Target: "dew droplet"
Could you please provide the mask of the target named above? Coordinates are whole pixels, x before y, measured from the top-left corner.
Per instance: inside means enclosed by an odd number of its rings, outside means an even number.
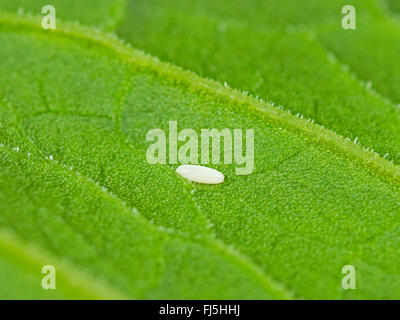
[[[187,179],[194,182],[206,184],[219,184],[224,182],[224,175],[220,172],[214,169],[198,165],[181,165],[175,170],[178,174]]]

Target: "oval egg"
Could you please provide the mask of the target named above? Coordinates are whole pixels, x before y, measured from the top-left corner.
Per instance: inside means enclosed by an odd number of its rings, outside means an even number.
[[[204,184],[219,184],[224,182],[224,175],[220,172],[214,169],[198,165],[180,165],[176,170],[177,173],[183,177],[191,181]]]

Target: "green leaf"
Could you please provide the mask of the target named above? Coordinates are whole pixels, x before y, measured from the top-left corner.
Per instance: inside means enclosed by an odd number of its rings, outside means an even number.
[[[386,4],[386,5],[390,12],[392,12],[398,14],[400,13],[400,3],[398,1],[394,0],[383,0],[383,3]]]
[[[1,51],[1,70],[2,76],[1,95],[0,198],[0,225],[6,226],[21,238],[43,248],[51,254],[67,260],[80,270],[107,283],[118,291],[132,298],[284,298],[289,296],[245,258],[216,239],[202,236],[210,233],[205,217],[197,215],[192,202],[184,199],[185,183],[167,168],[153,168],[144,162],[143,156],[120,132],[117,117],[121,92],[128,79],[135,80],[151,72],[152,60],[100,35],[86,36],[91,31],[72,28],[49,33],[41,30],[35,19],[29,23],[11,16],[1,19],[1,42],[6,44]],[[172,225],[182,225],[193,231],[191,236],[155,226],[141,216],[133,205],[135,203]],[[40,140],[50,138],[45,147]],[[173,187],[177,196],[169,192]],[[133,91],[130,85],[126,94]],[[171,201],[166,211],[166,201]]]
[[[0,12],[19,13],[19,14],[28,13],[35,16],[39,15],[46,16],[42,12],[43,7],[50,4],[55,8],[57,21],[61,20],[74,21],[85,24],[96,26],[103,29],[115,29],[123,16],[126,5],[126,0],[88,0],[84,1],[76,0],[52,0],[51,2],[44,0],[17,0],[13,1],[5,0],[0,0]]]
[[[44,253],[37,248],[22,242],[12,234],[2,229],[0,232],[0,297],[3,299],[107,299],[123,299],[127,297],[119,293],[115,292],[112,288],[102,285],[99,279],[92,279],[87,274],[83,274],[64,262],[55,257]],[[46,273],[42,274],[42,269],[46,262],[51,262],[56,269],[56,290],[43,290],[41,286],[42,278]]]
[[[0,132],[0,222],[24,241],[32,242],[50,254],[67,260],[69,264],[131,298],[395,298],[399,296],[398,247],[395,240],[399,230],[400,168],[332,132],[244,94],[159,61],[89,29],[60,24],[55,31],[44,32],[36,21],[4,15],[0,20],[0,66],[1,121]],[[216,187],[189,183],[174,173],[175,165],[149,165],[146,161],[146,133],[153,128],[167,129],[169,120],[177,120],[179,128],[255,129],[255,172],[248,176],[235,176],[235,165],[214,166],[225,174],[226,182]],[[341,288],[342,266],[352,264],[357,269],[357,290],[346,291]]]
[[[129,10],[124,21],[118,31],[119,35],[137,47],[202,75],[227,83],[234,88],[241,89],[305,118],[310,119],[352,140],[357,140],[363,146],[378,152],[381,156],[400,164],[400,109],[396,106],[400,101],[399,89],[400,71],[395,66],[400,65],[400,51],[398,45],[400,26],[388,18],[373,1],[352,1],[357,11],[357,30],[343,30],[341,24],[342,17],[341,8],[349,1],[335,0],[330,1],[310,0],[305,2],[293,0],[273,1],[209,1],[193,2],[184,0],[171,2],[156,0],[129,1]],[[372,81],[372,88],[376,88],[382,95],[370,89],[366,81]]]

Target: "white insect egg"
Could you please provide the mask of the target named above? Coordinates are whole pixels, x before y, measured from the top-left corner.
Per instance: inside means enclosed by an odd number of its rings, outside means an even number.
[[[214,169],[198,165],[181,165],[175,170],[178,174],[187,179],[194,182],[206,184],[219,184],[224,182],[224,175],[220,172]]]

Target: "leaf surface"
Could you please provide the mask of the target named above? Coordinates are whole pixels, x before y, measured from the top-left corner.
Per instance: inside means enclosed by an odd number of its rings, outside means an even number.
[[[383,3],[384,4],[385,4],[390,11],[391,12],[396,13],[394,14],[399,14],[400,12],[400,3],[398,1],[394,0],[384,0]]]
[[[1,139],[0,222],[24,241],[29,241],[110,285],[119,292],[134,298],[390,298],[399,297],[398,250],[395,241],[399,226],[399,169],[392,164],[331,132],[215,82],[206,80],[124,46],[117,41],[82,28],[66,26],[49,33],[25,18],[3,17],[0,23],[0,42],[6,44],[0,49]],[[169,120],[177,120],[179,128],[255,129],[256,170],[249,176],[235,176],[235,165],[213,166],[225,174],[227,182],[218,186],[204,186],[188,183],[174,173],[175,165],[149,165],[146,161],[146,133],[153,128],[167,129]],[[359,274],[358,290],[350,292],[341,289],[341,268],[349,263],[355,265]]]
[[[383,157],[400,164],[400,111],[397,106],[399,99],[400,70],[394,66],[400,65],[400,52],[399,48],[400,26],[386,15],[374,1],[352,1],[357,13],[357,30],[343,30],[341,8],[348,2],[340,0],[325,2],[309,0],[305,2],[292,0],[276,1],[207,1],[198,2],[182,1],[167,2],[158,0],[142,1],[129,1],[129,10],[124,21],[118,31],[119,35],[134,45],[165,60],[242,90],[326,127],[345,137],[379,153]]]
[[[129,59],[113,50],[114,43],[86,37],[84,33],[49,34],[38,29],[36,22],[26,23],[15,17],[2,19],[1,42],[8,44],[1,49],[1,56],[14,58],[2,60],[1,71],[3,75],[1,114],[1,225],[9,228],[24,241],[34,243],[57,257],[61,257],[85,272],[111,285],[116,290],[132,298],[284,298],[289,296],[246,259],[214,238],[195,236],[210,233],[204,216],[197,216],[186,208],[184,183],[165,168],[157,168],[161,172],[168,172],[164,177],[152,169],[118,130],[116,112],[121,88],[126,81],[123,76],[129,74],[129,80],[141,75],[134,70],[140,61],[150,63],[143,56],[119,45],[133,56]],[[139,207],[147,208],[148,216],[161,217],[171,225],[187,225],[193,237],[158,228],[141,216],[133,205],[136,198]],[[166,193],[173,188],[182,193],[173,201],[173,194]],[[52,142],[41,145],[48,133]],[[167,202],[171,205],[167,210],[160,208]],[[170,182],[163,186],[162,179],[169,178]],[[63,130],[69,131],[68,135],[59,136]],[[108,150],[102,154],[97,153],[103,147]],[[118,190],[118,196],[114,195],[112,189]],[[196,220],[188,223],[192,215]]]
[[[4,12],[24,14],[28,13],[35,16],[41,15],[43,18],[46,14],[42,14],[42,8],[47,5],[52,5],[56,11],[56,21],[62,20],[69,21],[74,21],[80,23],[97,27],[103,29],[115,29],[123,16],[126,5],[126,0],[88,0],[84,1],[76,0],[52,0],[51,2],[44,0],[17,0],[13,1],[5,0],[0,0],[0,12]]]

